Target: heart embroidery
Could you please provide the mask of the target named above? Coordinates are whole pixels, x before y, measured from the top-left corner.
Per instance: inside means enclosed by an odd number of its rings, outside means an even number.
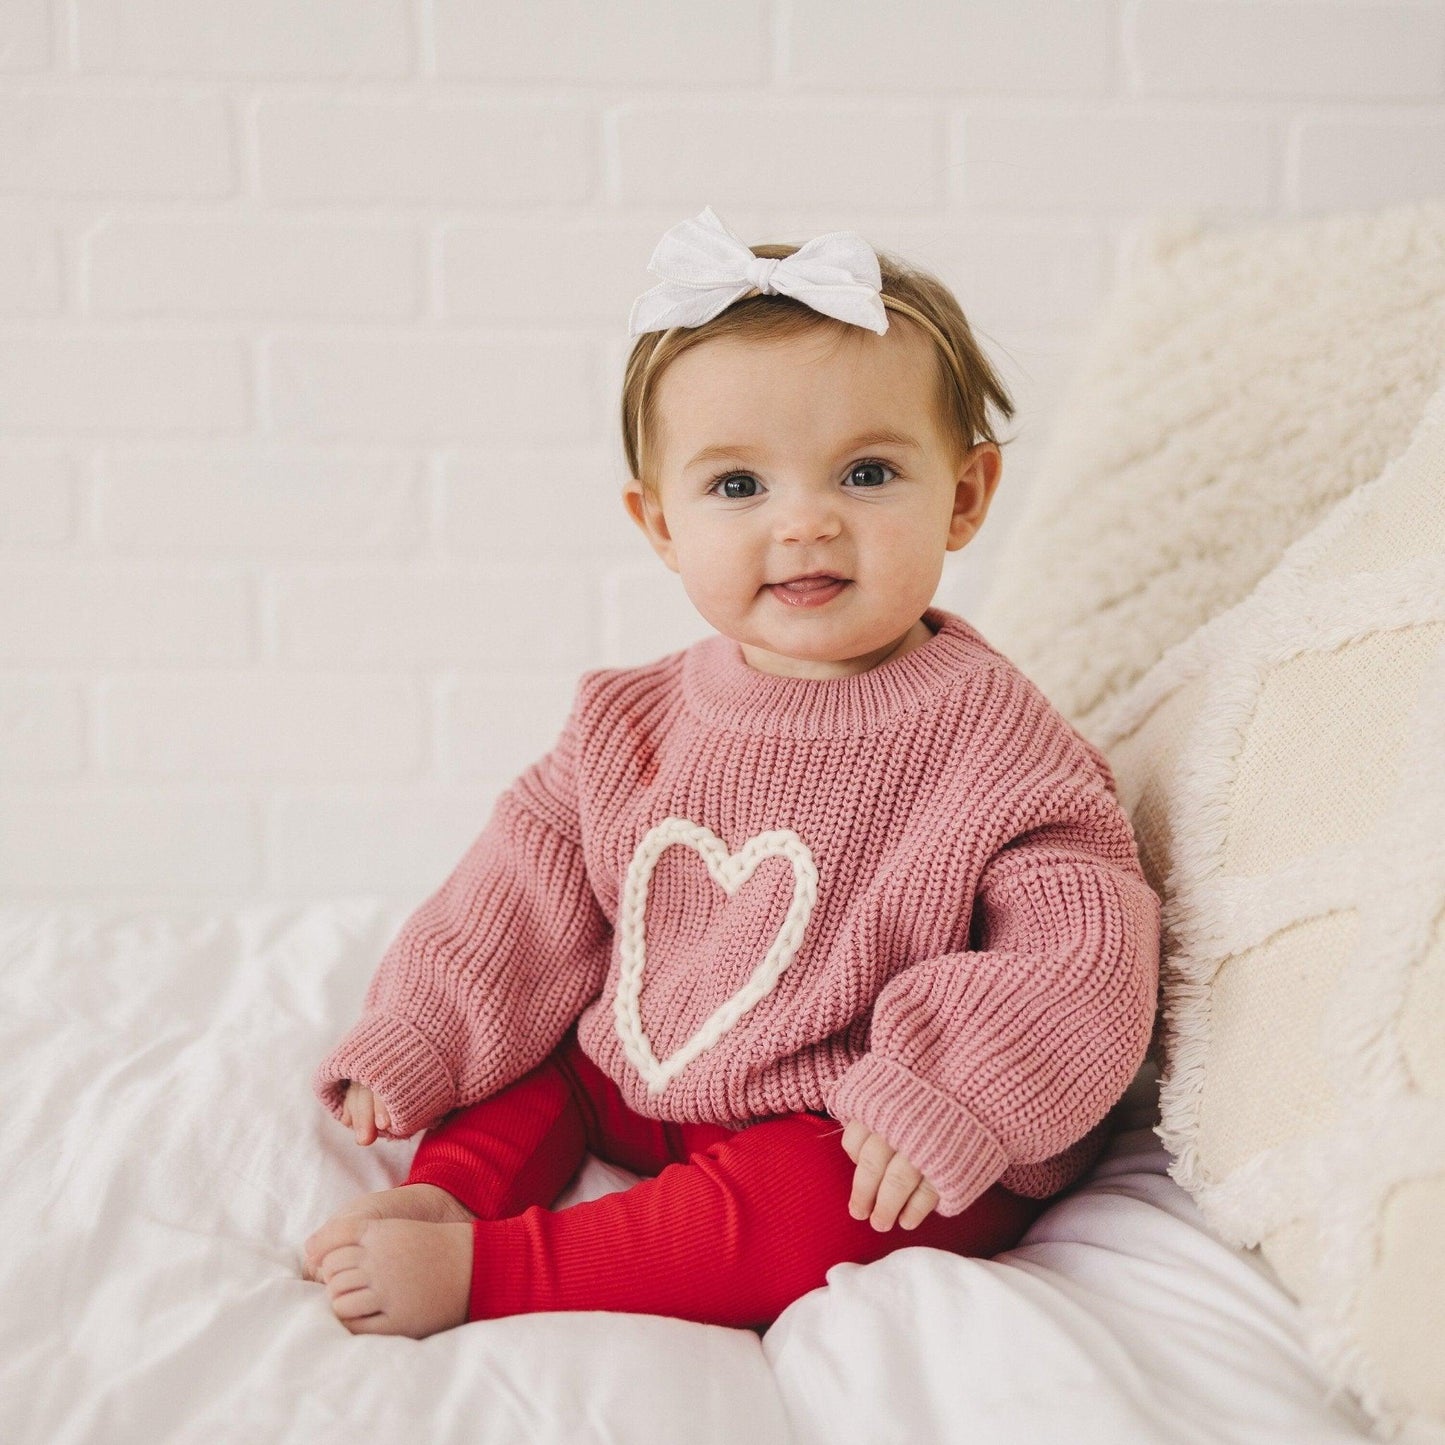
[[[734,855],[711,829],[681,817],[669,817],[649,831],[639,844],[628,867],[619,917],[620,977],[614,1008],[616,1027],[627,1055],[653,1094],[661,1093],[676,1074],[725,1035],[748,1009],[770,992],[800,947],[817,895],[817,870],[808,847],[793,830],[781,829],[755,835]],[[699,852],[713,879],[731,897],[747,882],[760,862],[771,856],[787,857],[794,871],[794,899],[770,948],[744,985],[719,1006],[688,1041],[659,1064],[642,1025],[639,1003],[645,962],[645,913],[650,876],[664,849],[681,843]]]

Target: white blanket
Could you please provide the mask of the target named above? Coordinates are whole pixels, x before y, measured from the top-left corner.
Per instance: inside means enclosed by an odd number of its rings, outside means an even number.
[[[838,1264],[824,1286],[795,1302],[765,1335],[644,1315],[574,1311],[476,1322],[424,1339],[349,1334],[330,1311],[323,1286],[300,1278],[301,1241],[351,1195],[400,1183],[418,1139],[361,1147],[310,1095],[311,1068],[357,1014],[367,980],[403,918],[366,901],[303,906],[147,911],[103,905],[0,905],[0,1130],[5,1178],[0,1217],[0,1439],[11,1445],[120,1445],[198,1441],[584,1445],[588,1441],[840,1445],[850,1442],[1149,1445],[1359,1441],[1370,1437],[1347,1399],[1330,1403],[1305,1350],[1296,1309],[1257,1258],[1216,1241],[1166,1172],[1149,1072],[1120,1106],[1122,1132],[1089,1179],[1043,1214],[1018,1248],[987,1262],[911,1245],[872,1265]],[[632,1183],[637,1176],[591,1157],[556,1208]]]

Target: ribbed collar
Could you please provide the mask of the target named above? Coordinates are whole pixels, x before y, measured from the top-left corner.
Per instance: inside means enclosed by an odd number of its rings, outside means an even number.
[[[826,679],[785,677],[761,671],[748,664],[738,641],[718,633],[692,645],[683,655],[682,690],[688,709],[705,723],[739,732],[809,738],[848,737],[876,732],[904,713],[911,712],[956,685],[961,675],[985,663],[989,650],[981,638],[959,615],[931,606],[921,615],[935,635],[918,647],[857,675]]]

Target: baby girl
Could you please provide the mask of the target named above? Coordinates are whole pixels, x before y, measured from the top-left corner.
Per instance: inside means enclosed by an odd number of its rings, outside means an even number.
[[[358,1021],[316,1070],[315,1093],[361,1145],[423,1133],[401,1187],[355,1198],[305,1241],[305,1267],[348,1332],[424,1335],[476,1320],[558,1309],[639,1312],[762,1331],[840,1262],[868,1263],[909,1244],[987,1258],[1016,1244],[1046,1202],[1079,1179],[1105,1148],[1112,1110],[1146,1055],[1157,996],[1160,915],[1105,758],[972,625],[932,603],[945,558],[979,534],[1003,466],[985,407],[1014,410],[951,292],[938,280],[839,231],[798,246],[744,246],[709,209],[665,234],[649,268],[666,279],[636,299],[622,400],[626,509],[715,633],[647,665],[585,671],[554,746],[512,783],[446,881],[412,914],[377,966]],[[589,1152],[641,1176],[632,1187],[553,1210]]]

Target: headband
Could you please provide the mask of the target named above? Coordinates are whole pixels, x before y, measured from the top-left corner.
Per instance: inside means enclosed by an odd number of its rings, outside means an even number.
[[[884,294],[877,255],[865,239],[854,231],[835,231],[815,237],[785,258],[760,258],[727,228],[709,205],[698,217],[680,222],[663,234],[646,268],[663,279],[635,299],[628,320],[629,335],[702,325],[748,294],[777,294],[791,297],[828,316],[884,335],[888,329],[887,309],[899,310],[922,325],[940,346],[964,395],[968,392],[954,350],[932,320],[910,304]],[[642,403],[658,346],[653,349],[639,391],[637,442],[640,459]]]
[[[697,218],[680,222],[662,235],[647,268],[664,280],[636,298],[629,317],[629,334],[702,325],[750,292],[788,295],[831,317],[884,334],[889,324],[880,297],[882,282],[877,256],[863,237],[852,231],[831,232],[814,238],[784,259],[757,258],[707,206]]]

